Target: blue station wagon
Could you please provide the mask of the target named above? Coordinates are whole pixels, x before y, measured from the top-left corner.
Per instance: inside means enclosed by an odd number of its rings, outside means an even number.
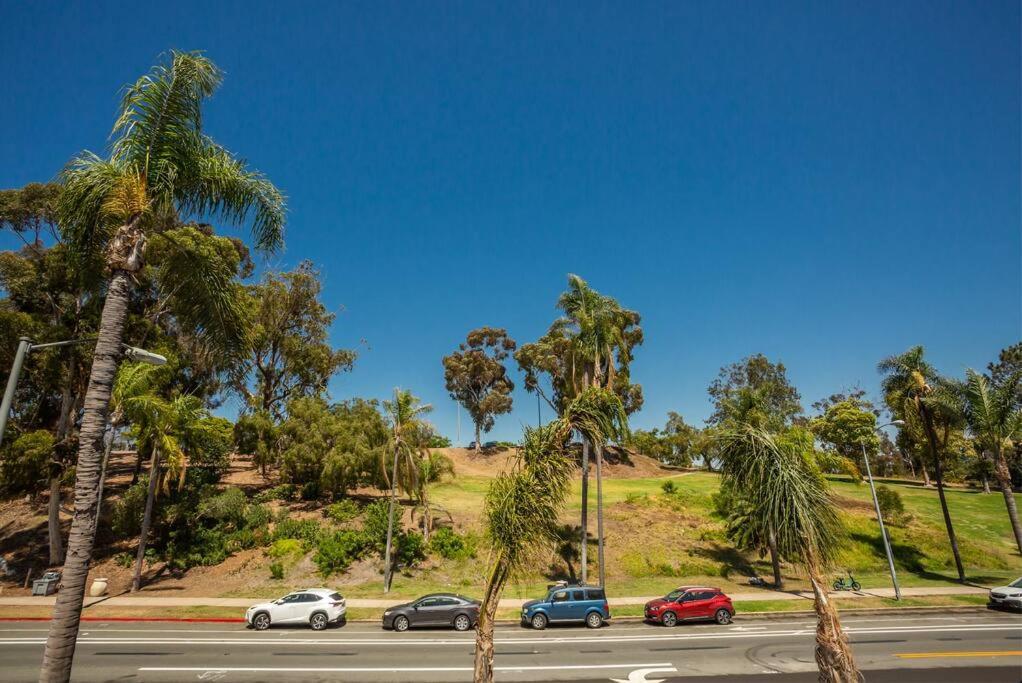
[[[548,623],[573,622],[583,622],[590,628],[598,628],[611,617],[604,589],[600,587],[588,586],[558,586],[551,589],[544,599],[528,601],[523,605],[521,617],[522,624],[537,629],[544,629]]]

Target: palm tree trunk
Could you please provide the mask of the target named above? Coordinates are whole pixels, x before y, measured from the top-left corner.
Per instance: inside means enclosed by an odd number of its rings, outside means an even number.
[[[383,592],[388,593],[391,587],[392,575],[392,554],[394,510],[397,494],[397,485],[398,453],[399,445],[395,442],[391,482],[391,493],[389,505],[388,520],[388,528],[386,542],[384,564],[384,583]]]
[[[965,574],[954,529],[947,504],[943,483],[942,468],[935,430],[931,414],[925,404],[919,402],[919,410],[922,415],[925,429],[934,463],[934,470],[936,483],[943,516],[957,571],[960,582],[965,583]]]
[[[599,569],[599,586],[606,587],[604,548],[603,502],[602,499],[602,459],[603,445],[596,445],[596,470],[597,492],[598,557]]]
[[[69,681],[79,626],[95,532],[103,442],[113,382],[123,354],[122,339],[132,283],[131,275],[119,269],[111,277],[104,305],[84,406],[76,473],[74,510],[62,580],[62,590],[58,592],[45,648],[40,675],[40,683],[61,683]]]
[[[59,514],[61,498],[61,476],[51,476],[49,484],[48,520],[49,554],[49,566],[58,566],[63,560],[63,544],[60,526]]]
[[[495,618],[499,604],[500,596],[509,574],[509,566],[503,554],[498,554],[490,573],[480,609],[476,632],[476,645],[474,655],[474,683],[493,683],[493,662],[494,658],[493,635]]]
[[[586,584],[587,580],[588,552],[587,553],[588,539],[588,482],[589,460],[589,442],[583,437],[582,444],[581,495],[581,528],[580,551],[580,576],[582,584]]]
[[[783,590],[783,580],[781,572],[779,554],[777,546],[776,535],[772,525],[771,525],[768,531],[768,546],[770,554],[774,580],[774,586],[776,590]]]
[[[810,554],[807,563],[807,568],[814,594],[814,608],[817,618],[815,657],[819,671],[818,680],[822,683],[859,683],[861,679],[860,674],[855,664],[848,640],[840,624],[837,610],[830,601],[827,590],[814,559]]]
[[[154,448],[152,456],[152,463],[150,467],[146,504],[140,532],[140,537],[131,589],[132,593],[141,589],[141,577],[149,530],[151,525],[153,508],[159,479],[160,452],[158,448]]]
[[[1010,474],[1001,449],[997,448],[995,452],[995,470],[999,485],[1004,498],[1019,553],[1022,554],[1022,527],[1020,523],[1018,512],[1012,489]]]

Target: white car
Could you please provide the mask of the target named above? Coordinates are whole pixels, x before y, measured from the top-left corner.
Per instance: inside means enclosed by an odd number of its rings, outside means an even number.
[[[988,606],[992,608],[1004,608],[1022,611],[1022,577],[1005,586],[990,589]]]
[[[341,621],[346,613],[346,604],[341,594],[326,588],[312,588],[293,592],[275,601],[256,604],[246,611],[246,623],[258,630],[264,630],[275,624],[294,624],[307,623],[315,630],[324,630],[329,624]]]

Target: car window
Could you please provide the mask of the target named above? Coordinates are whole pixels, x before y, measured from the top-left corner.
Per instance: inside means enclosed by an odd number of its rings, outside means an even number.
[[[558,591],[552,595],[551,602],[563,602],[568,600],[568,591]]]
[[[699,591],[694,594],[693,600],[706,600],[710,599],[714,596],[714,592],[710,591]]]
[[[601,589],[591,589],[587,591],[588,599],[593,600],[606,600],[605,591]]]
[[[311,593],[306,593],[301,596],[301,602],[311,603],[320,601],[322,599],[319,595]]]
[[[571,591],[571,601],[581,601],[585,600],[583,591],[580,590],[576,591]]]
[[[1020,578],[1010,584],[1009,583],[1009,587],[1016,588],[1022,588],[1022,578]]]
[[[281,600],[282,603],[288,604],[297,602],[299,600],[300,594],[290,594],[283,597]]]
[[[331,600],[336,601],[338,601],[343,600],[343,596],[339,593],[335,592],[329,596]]]
[[[669,601],[675,602],[685,594],[685,592],[676,590],[669,593],[665,598]]]
[[[434,598],[427,598],[429,599],[424,599],[418,602],[416,606],[420,608],[427,607],[433,607],[437,605],[438,600]]]
[[[449,597],[445,597],[436,599],[436,606],[451,606],[460,604],[458,600],[454,598]]]
[[[697,594],[693,592],[688,592],[681,596],[681,598],[677,601],[683,603],[690,602],[694,600]]]

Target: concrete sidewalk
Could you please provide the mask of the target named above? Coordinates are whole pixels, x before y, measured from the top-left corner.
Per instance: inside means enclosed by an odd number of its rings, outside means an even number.
[[[149,607],[233,607],[244,608],[258,602],[259,598],[163,597],[114,596],[98,598],[85,598],[85,605],[144,608]],[[985,588],[968,586],[949,586],[945,587],[922,587],[901,589],[903,597],[914,597],[956,595],[985,595],[989,590]],[[759,591],[728,594],[735,601],[778,600],[813,600],[813,592],[787,592],[764,589]],[[54,604],[55,596],[21,596],[17,597],[0,597],[0,606],[45,606]],[[407,601],[401,598],[385,599],[347,598],[347,606],[354,608],[384,608]],[[894,598],[893,588],[876,588],[856,592],[846,591],[830,594],[844,598]],[[625,606],[642,605],[661,596],[636,596],[632,597],[612,597],[608,600],[611,606]],[[500,601],[500,608],[520,608],[525,599],[505,598]]]

